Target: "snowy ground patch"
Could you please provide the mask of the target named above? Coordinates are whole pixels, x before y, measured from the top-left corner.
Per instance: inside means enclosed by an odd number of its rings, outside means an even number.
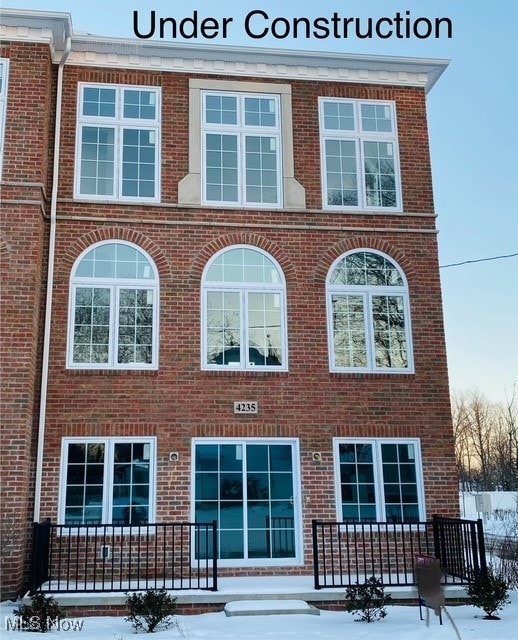
[[[342,612],[322,611],[320,616],[311,616],[301,614],[266,616],[227,617],[223,612],[188,616],[177,616],[178,627],[156,632],[155,636],[159,640],[341,640],[347,638],[358,640],[384,640],[395,637],[399,640],[450,640],[457,637],[448,619],[444,618],[442,627],[432,611],[429,628],[419,617],[419,608],[414,606],[391,606],[387,608],[388,615],[384,620],[371,623],[354,622],[353,615]],[[448,607],[463,640],[513,640],[517,637],[518,619],[518,592],[512,592],[512,603],[502,611],[500,621],[487,621],[482,619],[483,612],[471,606]],[[80,640],[130,640],[136,637],[130,624],[121,617],[87,617],[82,619],[82,629],[77,625],[62,626],[61,631],[52,631],[43,636],[49,640],[66,640],[73,638]],[[9,626],[9,621],[15,619],[12,612],[13,604],[3,603],[1,607],[1,625],[0,636],[4,639],[35,640],[34,632],[18,631]]]

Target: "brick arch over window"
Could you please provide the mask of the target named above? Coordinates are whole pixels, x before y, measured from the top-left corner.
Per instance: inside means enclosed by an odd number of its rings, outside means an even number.
[[[235,245],[247,245],[261,249],[271,255],[279,264],[283,271],[287,286],[295,280],[296,274],[294,266],[291,260],[283,249],[277,243],[257,234],[251,233],[237,232],[214,239],[203,248],[196,256],[193,262],[190,270],[189,281],[191,285],[195,287],[200,285],[203,272],[207,264],[217,252]]]
[[[123,240],[136,245],[148,253],[153,260],[158,271],[160,279],[167,279],[171,277],[171,267],[163,251],[155,242],[139,232],[131,229],[120,227],[109,227],[95,230],[85,234],[76,240],[66,252],[63,257],[59,262],[58,266],[60,274],[68,281],[73,265],[80,254],[87,249],[98,242]]]
[[[379,251],[385,254],[394,260],[404,272],[408,282],[410,282],[414,273],[414,268],[413,264],[406,256],[403,252],[395,247],[387,241],[372,237],[368,236],[353,236],[340,241],[327,250],[320,260],[314,274],[313,280],[315,284],[325,284],[331,265],[341,256],[350,251],[357,249],[371,249]]]

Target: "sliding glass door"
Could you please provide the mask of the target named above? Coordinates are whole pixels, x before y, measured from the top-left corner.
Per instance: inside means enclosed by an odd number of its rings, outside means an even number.
[[[196,522],[218,521],[218,556],[221,561],[250,561],[250,564],[292,563],[298,556],[298,522],[300,518],[298,500],[298,451],[295,441],[277,440],[197,440],[194,445],[194,509]]]

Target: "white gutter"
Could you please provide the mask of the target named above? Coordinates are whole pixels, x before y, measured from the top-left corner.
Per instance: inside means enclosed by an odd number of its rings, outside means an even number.
[[[36,464],[34,515],[32,520],[38,523],[40,516],[43,464],[47,399],[51,328],[53,288],[57,217],[57,202],[59,179],[60,136],[62,107],[63,80],[64,66],[71,50],[71,36],[67,34],[65,45],[58,68],[54,141],[53,181],[52,186],[50,218],[49,245],[47,277],[47,282],[42,365],[38,438]]]

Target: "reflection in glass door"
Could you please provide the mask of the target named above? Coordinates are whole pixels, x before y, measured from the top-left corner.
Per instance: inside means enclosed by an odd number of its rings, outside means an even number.
[[[236,441],[231,443],[199,442],[195,445],[195,521],[206,523],[217,519],[219,534],[219,558],[223,560],[251,560],[296,558],[296,545],[295,524],[297,515],[295,510],[294,461],[294,443],[254,441]],[[205,549],[205,541],[200,541],[199,548]]]

